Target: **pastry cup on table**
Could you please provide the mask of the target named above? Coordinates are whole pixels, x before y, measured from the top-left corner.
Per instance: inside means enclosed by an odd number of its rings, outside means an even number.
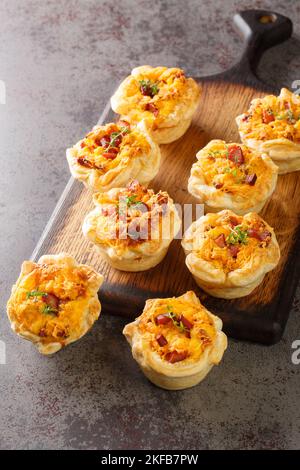
[[[11,296],[7,305],[7,313],[13,330],[20,336],[34,343],[40,353],[47,355],[54,353],[85,335],[99,317],[101,310],[101,305],[98,298],[98,291],[103,282],[103,276],[99,274],[92,268],[83,264],[78,264],[73,257],[65,253],[54,255],[44,255],[37,262],[23,261],[20,275],[12,290]]]
[[[182,241],[182,245],[186,255],[186,265],[197,283],[204,291],[213,296],[228,299],[243,297],[251,293],[263,280],[265,274],[276,267],[280,258],[280,251],[274,231],[258,214],[252,212],[240,217],[228,209],[217,213],[210,213],[203,216],[193,223],[185,233]]]
[[[194,292],[189,291],[179,297],[147,300],[142,314],[134,321],[126,325],[123,332],[132,349],[132,354],[147,378],[157,386],[170,390],[178,390],[188,388],[196,385],[204,379],[214,365],[219,364],[227,347],[227,337],[222,331],[222,323],[221,319],[209,312],[200,302]]]
[[[279,96],[270,95],[252,100],[248,111],[236,118],[236,120],[241,138],[244,143],[255,150],[266,154],[270,156],[279,169],[279,174],[287,173],[300,170],[300,97],[294,94],[285,88],[282,88]]]
[[[277,181],[278,168],[266,154],[261,154],[244,145],[235,143],[227,143],[222,140],[213,140],[197,153],[197,161],[193,164],[187,190],[205,206],[205,212],[217,212],[226,208],[242,215],[248,212],[259,212],[270,197],[275,189]]]
[[[74,146],[68,149],[66,154],[72,176],[83,182],[86,186],[90,187],[95,191],[101,191],[103,192],[115,187],[125,186],[131,179],[138,178],[142,184],[147,185],[155,177],[158,172],[160,163],[161,155],[159,147],[153,140],[143,120],[136,127],[131,127],[127,121],[118,121],[118,123],[111,123],[100,126],[95,126],[91,132]]]
[[[141,185],[135,179],[124,188],[116,188],[104,193],[98,193],[93,196],[95,207],[86,217],[83,224],[83,232],[86,238],[95,244],[101,255],[112,267],[125,271],[142,271],[152,268],[162,261],[168,250],[170,244],[180,229],[181,221],[173,201],[165,191],[156,192]]]
[[[191,123],[193,115],[196,110],[199,103],[201,91],[199,85],[191,78],[186,77],[183,70],[178,68],[156,67],[145,65],[133,69],[131,73],[121,84],[111,99],[111,105],[113,110],[131,123],[137,123],[145,118],[148,125],[151,129],[154,140],[159,144],[164,144],[172,142],[180,138],[186,131]]]

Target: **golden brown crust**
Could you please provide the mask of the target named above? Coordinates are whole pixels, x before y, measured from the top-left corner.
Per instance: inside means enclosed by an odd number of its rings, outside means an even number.
[[[147,122],[148,127],[151,128],[153,137],[157,143],[162,144],[169,143],[179,138],[185,133],[191,122],[194,113],[198,105],[200,97],[200,89],[198,84],[191,78],[186,78],[184,73],[181,69],[162,67],[140,66],[132,70],[131,75],[126,78],[121,84],[111,99],[111,105],[113,110],[122,115],[122,117],[132,123],[136,123],[143,119]]]
[[[117,123],[111,123],[101,126],[97,126],[73,147],[67,150],[66,155],[72,175],[96,191],[106,191],[112,188],[126,185],[133,178],[137,178],[142,184],[147,185],[156,175],[159,169],[161,155],[159,147],[153,140],[143,120],[134,128],[124,121],[120,121]]]
[[[239,216],[228,209],[215,214],[210,213],[200,218],[190,226],[184,235],[182,243],[186,256],[186,264],[198,284],[203,290],[216,297],[227,298],[237,298],[250,294],[262,281],[265,274],[275,268],[280,258],[280,251],[274,231],[268,224],[255,213],[249,213],[244,216]]]
[[[227,338],[222,331],[222,321],[217,317],[209,312],[200,302],[194,292],[190,291],[177,298],[147,300],[143,313],[133,322],[125,326],[123,333],[132,347],[132,353],[134,358],[138,363],[145,374],[153,383],[162,388],[173,390],[183,389],[196,385],[205,377],[212,367],[220,362],[227,345]]]
[[[197,153],[197,162],[193,164],[188,184],[188,189],[191,194],[204,204],[207,212],[216,212],[223,209],[230,209],[239,214],[245,214],[251,211],[259,212],[273,192],[276,187],[278,168],[266,154],[261,154],[244,145],[235,143],[227,143],[221,140],[213,140]]]
[[[127,271],[140,271],[148,269],[158,264],[164,257],[172,240],[179,230],[181,224],[179,216],[172,200],[166,192],[161,191],[157,193],[140,185],[137,181],[133,180],[124,188],[116,188],[104,193],[94,194],[95,209],[86,216],[83,225],[83,234],[96,245],[102,255],[114,268]]]
[[[20,275],[12,290],[11,296],[7,305],[7,313],[13,330],[19,335],[33,342],[40,352],[44,354],[52,354],[83,336],[91,327],[100,314],[101,308],[97,293],[103,281],[103,277],[87,265],[78,264],[73,257],[65,253],[54,255],[43,255],[38,262],[24,261],[22,265]]]
[[[294,94],[287,89],[283,88],[279,96],[268,95],[263,98],[259,98],[252,101],[249,110],[236,118],[240,134],[242,141],[250,147],[260,152],[265,153],[271,157],[274,162],[279,168],[279,174],[300,170],[300,97]]]

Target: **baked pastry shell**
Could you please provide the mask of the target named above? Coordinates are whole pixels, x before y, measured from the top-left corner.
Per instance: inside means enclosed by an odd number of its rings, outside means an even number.
[[[246,133],[242,131],[244,114],[237,116],[236,121],[242,142],[249,146],[251,148],[255,150],[268,155],[278,167],[278,174],[284,174],[300,170],[300,143],[297,143],[285,138],[280,138],[270,139],[265,141],[253,138],[248,138]],[[280,97],[289,100],[292,98],[297,100],[300,106],[300,100],[299,96],[294,95],[286,88],[281,89]],[[250,104],[254,106],[255,104],[260,102],[260,99],[253,99]]]
[[[276,267],[280,259],[280,249],[273,229],[264,221],[268,230],[272,235],[271,241],[262,260],[260,256],[253,254],[250,261],[240,268],[230,272],[226,275],[223,269],[215,267],[212,263],[203,259],[197,255],[197,250],[193,247],[197,237],[201,236],[202,230],[209,217],[209,213],[205,215],[201,217],[190,226],[185,233],[182,242],[182,246],[186,256],[186,265],[193,276],[198,286],[207,293],[214,297],[226,299],[231,299],[243,297],[252,293],[254,289],[260,285],[267,273]],[[234,218],[236,214],[229,210],[219,212],[226,213]]]
[[[263,160],[268,174],[264,175],[265,184],[263,190],[255,190],[256,188],[251,188],[251,193],[249,190],[249,197],[244,197],[238,193],[233,194],[222,192],[212,185],[208,185],[205,180],[205,176],[200,166],[198,161],[201,157],[201,149],[197,155],[198,160],[193,164],[188,182],[188,192],[197,199],[200,203],[204,204],[204,209],[206,213],[211,212],[218,212],[224,209],[230,209],[239,215],[243,215],[249,212],[254,212],[259,213],[263,208],[273,193],[276,187],[278,174],[278,168],[267,154],[260,154]],[[211,142],[217,144],[224,141],[216,140]]]
[[[140,156],[131,158],[128,162],[121,161],[117,167],[108,170],[104,175],[96,169],[87,168],[79,164],[77,160],[81,141],[71,148],[67,149],[66,154],[67,159],[72,176],[82,182],[88,187],[95,191],[104,192],[112,188],[125,186],[132,179],[138,179],[140,183],[146,186],[151,182],[158,173],[161,159],[161,153],[159,147],[151,135],[144,120],[137,124],[136,128],[146,139],[150,146],[150,151]]]
[[[30,273],[35,267],[36,263],[29,261],[23,261],[21,268],[21,272],[18,279],[12,288],[11,296],[7,304],[7,314],[10,321],[11,327],[14,332],[21,337],[32,342],[35,345],[39,352],[45,355],[50,355],[55,353],[69,344],[78,340],[86,334],[92,327],[95,321],[99,318],[101,311],[101,306],[97,293],[104,280],[103,276],[95,271],[94,270],[93,275],[89,282],[89,289],[91,294],[83,320],[81,330],[79,335],[75,337],[70,334],[70,337],[64,340],[64,344],[57,342],[43,343],[41,337],[23,329],[21,325],[19,325],[15,317],[15,304],[13,296],[24,277]],[[54,255],[44,255],[38,260],[37,264],[51,264],[60,265],[73,268],[71,267],[79,266],[85,268],[92,269],[88,266],[78,264],[75,258],[65,253],[61,253]]]
[[[83,223],[82,230],[85,237],[90,241],[96,245],[97,250],[103,259],[114,268],[122,271],[133,272],[145,271],[154,267],[161,262],[166,255],[169,247],[174,238],[181,228],[181,220],[173,201],[169,199],[168,208],[169,206],[170,235],[157,240],[146,240],[136,246],[127,246],[121,247],[109,246],[105,246],[98,240],[97,231],[97,221],[100,214],[100,207],[96,206],[85,218]],[[118,194],[122,188],[116,188],[108,192],[114,199],[114,194]],[[162,224],[165,224],[163,218]]]
[[[214,365],[219,364],[227,347],[227,337],[222,331],[222,320],[208,311],[206,311],[212,319],[216,330],[216,337],[212,345],[206,348],[200,359],[192,363],[185,363],[179,362],[171,364],[164,360],[154,351],[152,351],[140,332],[138,327],[141,316],[137,318],[134,322],[127,324],[123,330],[123,333],[131,346],[133,358],[136,360],[146,377],[157,386],[169,390],[179,390],[192,387],[200,383],[207,375]],[[194,292],[190,291],[179,297],[200,306],[201,304]],[[145,310],[151,307],[152,299],[146,301]]]
[[[178,101],[173,112],[168,115],[160,125],[152,129],[152,134],[155,141],[159,144],[168,144],[178,139],[183,136],[191,124],[193,116],[198,106],[200,100],[201,90],[198,84],[191,78],[187,78],[187,91],[182,99]],[[123,120],[131,121],[130,112],[132,105],[130,102],[130,97],[127,96],[127,91],[135,77],[151,72],[153,67],[147,65],[134,68],[129,76],[121,83],[111,99],[111,106],[113,111],[121,115]],[[145,117],[147,116],[147,112],[145,112]]]
[[[112,250],[109,251],[109,255],[106,250],[99,246],[97,246],[97,250],[103,259],[111,266],[115,269],[122,271],[129,272],[139,272],[151,269],[158,265],[164,258],[167,254],[170,242],[165,246],[163,245],[157,252],[151,255],[138,256],[132,252],[132,257],[128,252],[127,257],[120,257]]]
[[[271,158],[278,168],[278,174],[281,175],[300,170],[300,144],[294,143],[286,139],[274,139],[266,141],[261,141],[254,139],[249,139],[240,131],[241,140],[247,145],[251,148],[257,151],[267,154]],[[238,126],[239,124],[239,116],[237,119]]]

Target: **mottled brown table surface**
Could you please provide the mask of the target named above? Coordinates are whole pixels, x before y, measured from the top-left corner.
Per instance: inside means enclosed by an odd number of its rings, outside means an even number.
[[[5,305],[12,284],[18,275],[21,262],[29,257],[69,177],[64,149],[81,137],[97,120],[114,87],[135,65],[147,63],[182,66],[191,75],[205,75],[226,69],[236,60],[241,51],[241,43],[232,23],[232,16],[239,9],[253,7],[269,7],[293,18],[295,28],[293,38],[277,48],[266,53],[259,70],[260,77],[272,84],[291,86],[292,81],[300,78],[299,38],[300,28],[300,2],[291,0],[279,1],[260,1],[142,0],[102,1],[82,0],[72,1],[2,0],[0,7],[0,79],[6,84],[6,105],[0,104],[1,121],[0,130],[1,163],[0,182],[1,194],[0,207],[2,235],[0,248],[1,262],[1,313],[0,340],[6,344],[6,364],[0,364],[0,448],[80,448],[126,449],[131,448],[189,449],[226,448],[298,448],[300,444],[300,365],[294,365],[291,360],[293,340],[300,339],[299,292],[294,304],[283,340],[273,347],[264,347],[230,340],[222,365],[214,370],[202,384],[190,390],[171,393],[155,388],[141,374],[121,333],[125,320],[104,316],[84,339],[51,358],[44,358],[28,343],[19,339],[11,332],[5,314]]]

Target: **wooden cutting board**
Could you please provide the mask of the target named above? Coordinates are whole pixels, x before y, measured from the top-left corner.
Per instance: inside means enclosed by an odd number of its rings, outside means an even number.
[[[196,285],[185,265],[185,257],[179,239],[173,242],[164,261],[153,269],[140,273],[128,273],[116,271],[103,261],[92,244],[84,239],[81,229],[82,222],[86,214],[92,209],[91,192],[80,183],[71,178],[32,256],[35,261],[43,254],[65,251],[75,256],[79,262],[90,264],[105,276],[106,281],[99,294],[104,312],[133,318],[141,312],[147,298],[176,296],[193,289],[200,297],[205,306],[223,319],[225,332],[235,338],[270,344],[277,342],[282,336],[298,280],[299,258],[299,233],[300,199],[297,193],[300,172],[280,176],[276,190],[261,214],[271,226],[275,228],[282,254],[279,266],[266,276],[262,284],[249,296],[235,300],[225,300],[213,298],[203,293]],[[247,109],[252,98],[279,91],[270,89],[256,78],[255,69],[264,50],[287,39],[292,34],[292,22],[287,18],[271,12],[250,10],[236,15],[234,19],[244,36],[245,48],[241,60],[227,72],[214,76],[195,79],[202,83],[203,88],[201,101],[190,128],[182,138],[171,144],[162,146],[162,163],[159,173],[151,185],[156,190],[165,189],[178,204],[196,202],[187,191],[187,181],[197,151],[212,139],[223,139],[227,141],[239,141],[235,117]],[[111,121],[115,118],[108,104],[100,119],[100,123]]]

